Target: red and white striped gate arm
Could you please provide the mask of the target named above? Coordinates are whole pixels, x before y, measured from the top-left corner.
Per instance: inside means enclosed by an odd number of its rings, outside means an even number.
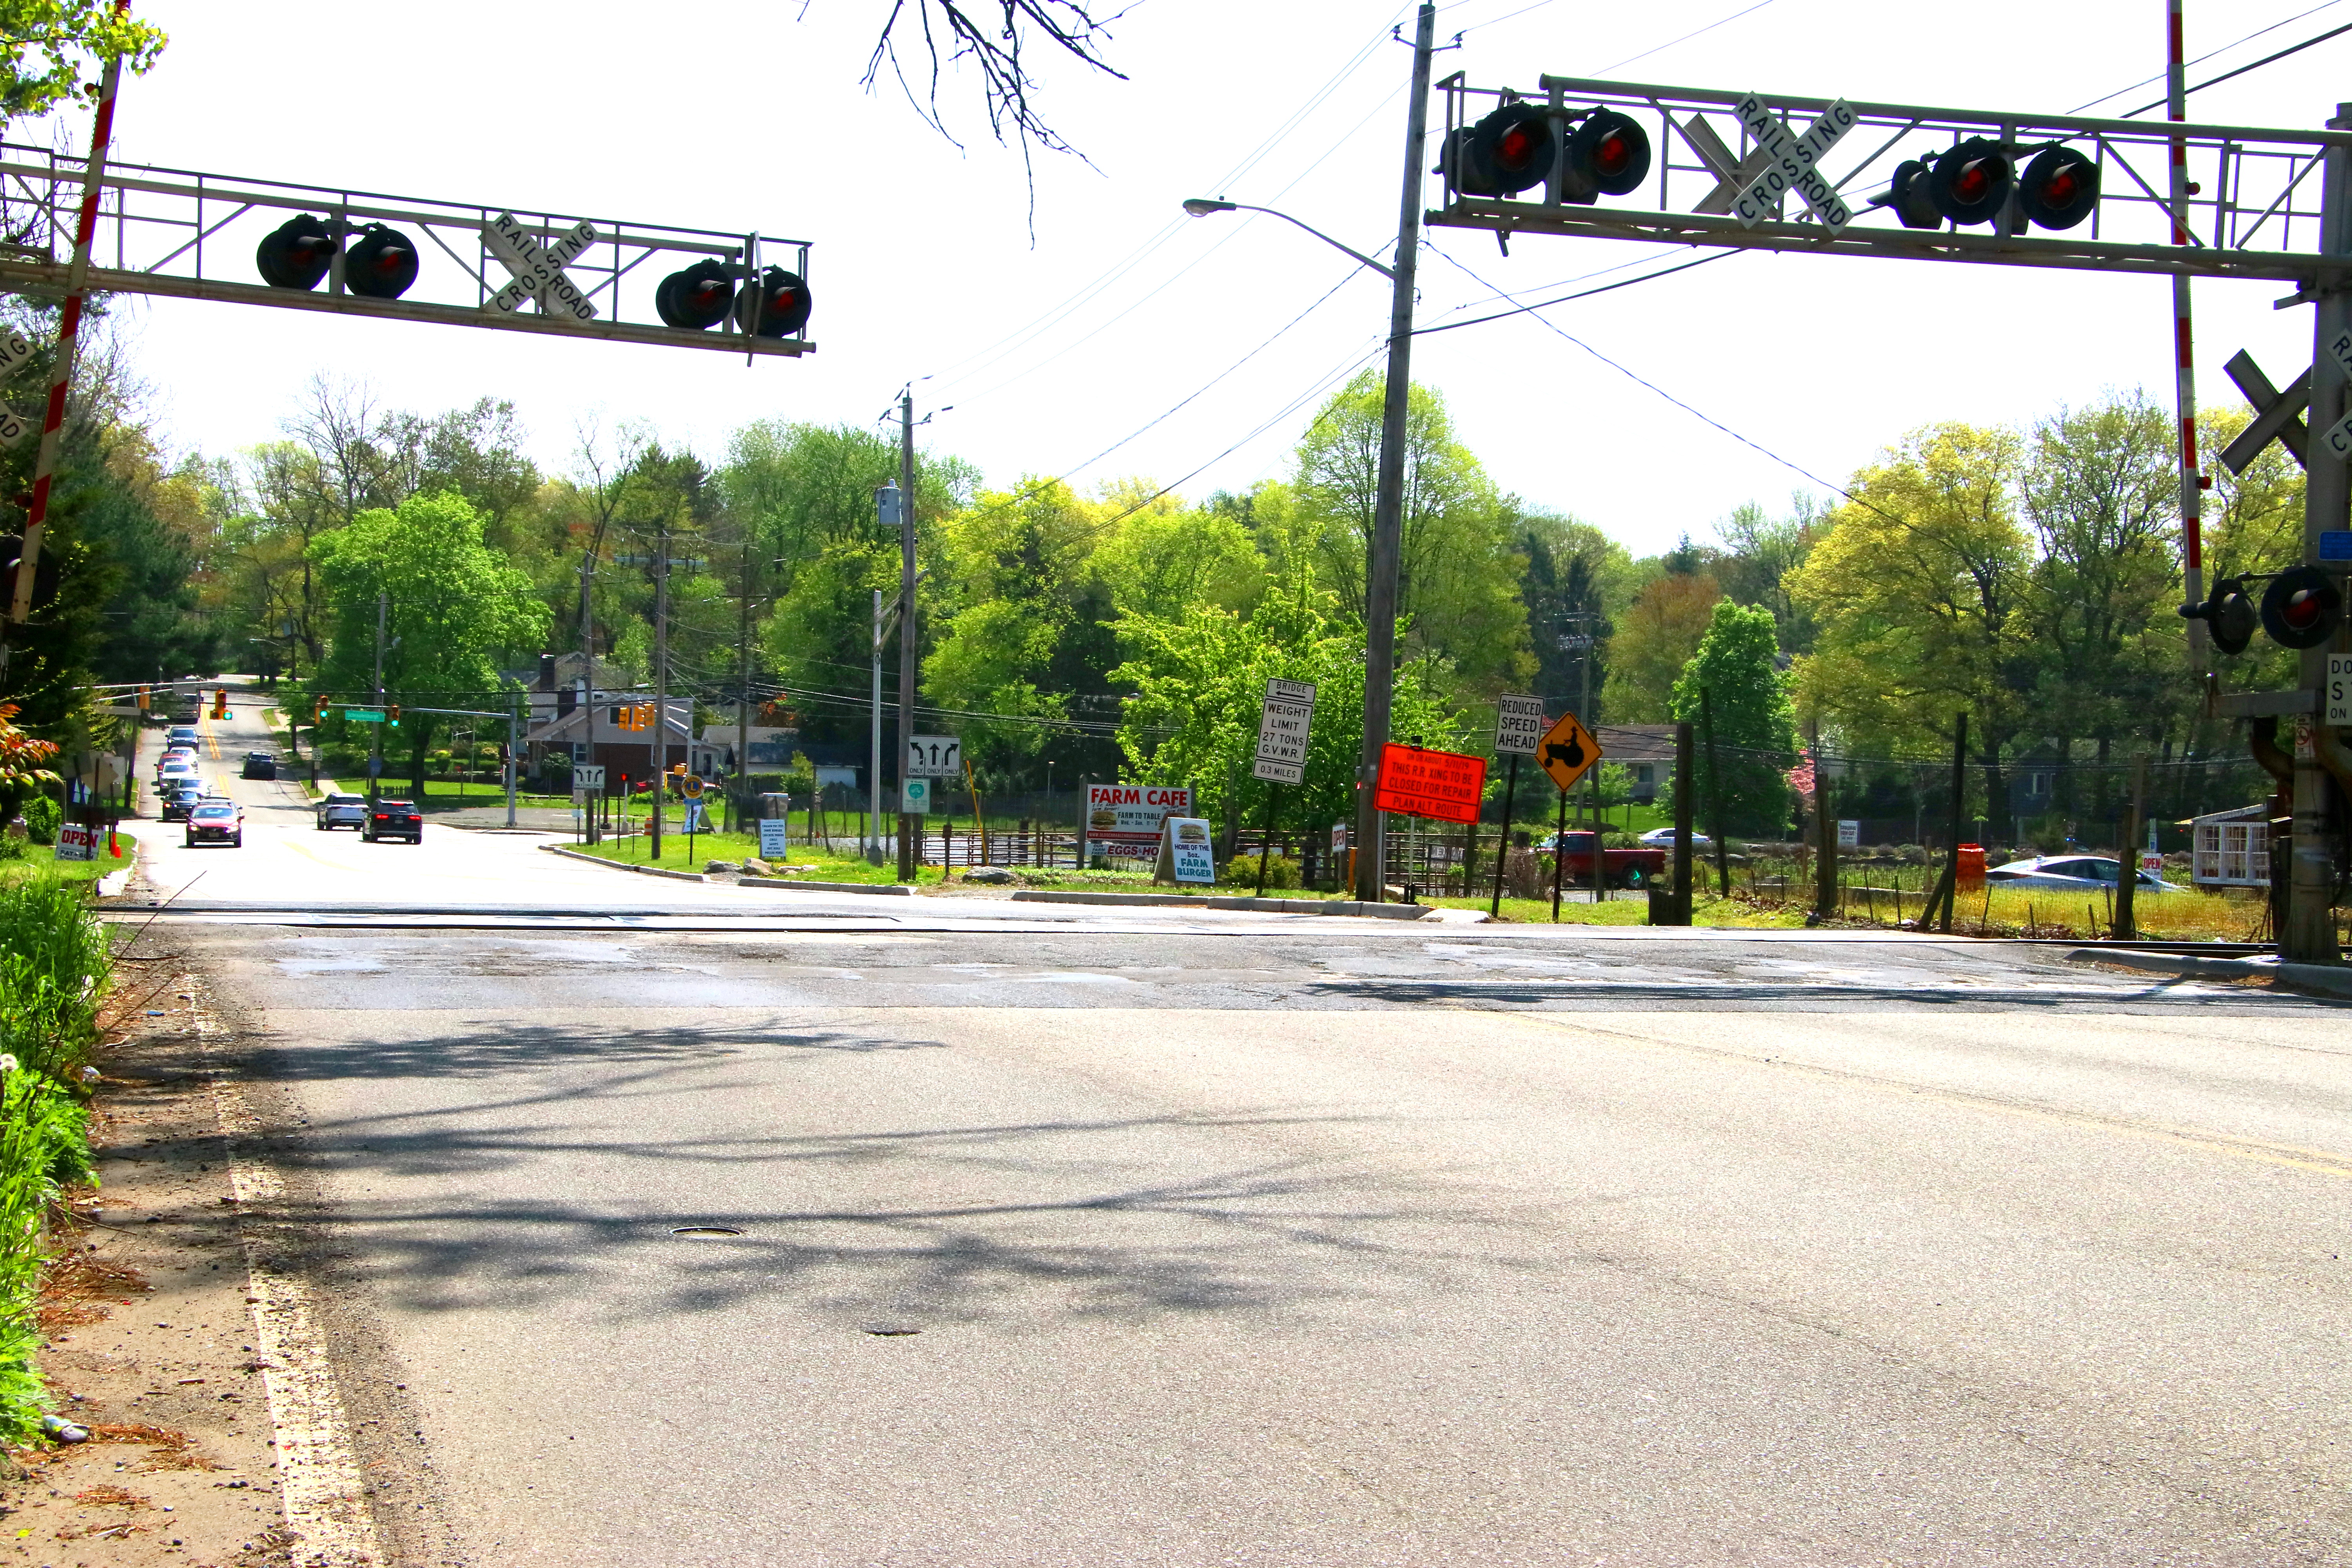
[[[64,301],[53,378],[48,395],[8,621],[20,624],[28,618],[68,394],[75,369],[79,327],[82,315],[86,281],[121,72],[120,59],[109,61],[103,68],[90,155],[88,161],[67,295]],[[116,14],[127,13],[129,0],[115,0]]]

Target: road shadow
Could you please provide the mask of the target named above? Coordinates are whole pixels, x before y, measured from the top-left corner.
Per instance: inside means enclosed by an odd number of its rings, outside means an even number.
[[[576,1034],[528,1026],[319,1046],[248,1042],[252,1069],[291,1079],[454,1077],[480,1081],[488,1096],[364,1112],[285,1128],[260,1151],[290,1176],[288,1200],[253,1216],[291,1258],[328,1249],[401,1309],[435,1312],[561,1306],[627,1321],[767,1302],[858,1326],[1279,1311],[1369,1295],[1442,1293],[1457,1266],[1494,1267],[1537,1238],[1473,1204],[1442,1174],[1403,1178],[1297,1152],[1301,1131],[1382,1120],[1356,1113],[1146,1114],[1027,1121],[952,1121],[898,1129],[835,1131],[712,1124],[709,1110],[740,1094],[790,1098],[794,1063],[941,1047],[821,1029],[730,1026]],[[673,1229],[713,1225],[741,1235],[689,1240]]]

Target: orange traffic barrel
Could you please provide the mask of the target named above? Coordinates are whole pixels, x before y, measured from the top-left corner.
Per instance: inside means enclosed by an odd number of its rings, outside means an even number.
[[[1986,868],[1985,851],[1981,846],[1974,844],[1962,844],[1958,847],[1957,873],[1957,887],[1963,891],[1981,891],[1985,886]]]

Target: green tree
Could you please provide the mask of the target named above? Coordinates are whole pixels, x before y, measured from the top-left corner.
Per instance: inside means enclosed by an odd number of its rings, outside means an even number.
[[[1788,829],[1791,806],[1786,773],[1795,762],[1794,721],[1783,673],[1780,670],[1774,616],[1763,606],[1743,606],[1724,599],[1714,605],[1707,631],[1673,691],[1672,717],[1679,721],[1712,721],[1714,762],[1710,765],[1708,737],[1702,729],[1696,752],[1693,805],[1713,833],[1779,837]],[[1676,776],[1664,794],[1667,807],[1684,781]]]
[[[1553,712],[1575,706],[1582,689],[1581,659],[1593,659],[1592,688],[1597,694],[1607,689],[1612,617],[1629,605],[1633,595],[1631,558],[1624,547],[1591,524],[1553,513],[1521,510],[1517,526],[1517,545],[1526,563],[1520,589],[1535,658],[1534,690]],[[1578,637],[1598,638],[1597,642],[1578,644]]]
[[[526,576],[486,546],[481,515],[462,496],[443,492],[409,498],[394,510],[367,510],[313,544],[331,628],[329,655],[317,682],[320,689],[345,696],[372,692],[378,595],[386,596],[384,683],[394,700],[415,705],[494,710],[500,656],[533,651],[541,646],[551,619]],[[410,779],[422,791],[425,759],[443,724],[432,714],[406,716],[399,732],[408,750]]]
[[[1518,596],[1522,570],[1505,506],[1476,459],[1459,441],[1440,395],[1416,384],[1408,398],[1398,595],[1400,661],[1448,665],[1471,689],[1487,693],[1517,684],[1532,672],[1526,610]],[[1381,372],[1367,369],[1334,396],[1312,421],[1297,450],[1295,487],[1299,512],[1314,525],[1318,578],[1360,622],[1365,613],[1366,576],[1383,417],[1384,384]]]
[[[1738,604],[1761,605],[1772,613],[1781,650],[1793,654],[1811,651],[1815,630],[1811,618],[1795,600],[1790,589],[1822,529],[1822,510],[1811,496],[1798,491],[1787,516],[1773,519],[1757,503],[1745,503],[1715,526],[1722,545],[1709,566],[1728,598]]]
[[[2185,714],[2190,691],[2182,679],[2186,625],[2175,609],[2180,601],[2178,538],[2179,475],[2172,418],[2137,394],[2083,409],[2063,409],[2035,426],[2021,482],[2021,507],[2040,546],[2026,605],[2039,663],[2039,727],[2055,738],[2057,755],[2068,756],[2077,737],[2093,739],[2102,763],[2117,739],[2150,744]],[[2106,820],[2114,805],[2105,771],[2097,772],[2090,799],[2074,789],[2077,777],[2069,769],[2059,799],[2060,808]]]
[[[1674,687],[1706,634],[1722,592],[1713,576],[1703,574],[1670,572],[1651,580],[1615,621],[1607,651],[1609,675],[1601,704],[1612,723],[1656,723],[1671,718]]]
[[[1283,817],[1296,830],[1351,817],[1362,729],[1364,638],[1330,595],[1313,590],[1303,595],[1270,591],[1246,616],[1206,605],[1172,620],[1131,614],[1120,617],[1119,636],[1131,657],[1110,675],[1134,691],[1124,706],[1118,743],[1135,782],[1193,784],[1208,811],[1221,818],[1236,811],[1253,822],[1264,816],[1269,785],[1249,776],[1267,679],[1276,677],[1313,682],[1318,688],[1302,784],[1285,788]],[[1463,732],[1456,720],[1405,670],[1396,678],[1391,732],[1397,739],[1441,749],[1459,747]]]
[[[0,121],[40,114],[75,96],[95,95],[100,68],[118,59],[133,74],[146,73],[168,42],[167,36],[152,23],[131,17],[106,0],[0,0]]]
[[[1832,512],[1830,531],[1814,545],[1791,591],[1821,627],[1815,653],[1796,662],[1798,712],[1839,734],[1849,751],[1882,748],[1917,754],[1948,749],[1956,712],[1969,710],[1990,797],[1999,803],[2003,752],[2033,718],[2037,658],[2027,608],[2034,558],[2016,514],[2024,445],[2012,430],[1948,424],[1922,428],[1849,482],[1853,500]]]

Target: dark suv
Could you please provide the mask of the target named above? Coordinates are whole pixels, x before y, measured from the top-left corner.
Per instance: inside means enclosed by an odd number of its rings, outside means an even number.
[[[277,760],[274,754],[267,752],[256,751],[246,753],[241,776],[247,779],[274,780],[277,776]]]
[[[404,838],[421,845],[422,816],[414,803],[401,799],[383,798],[378,800],[362,826],[362,837],[365,841],[373,842],[387,838]]]

